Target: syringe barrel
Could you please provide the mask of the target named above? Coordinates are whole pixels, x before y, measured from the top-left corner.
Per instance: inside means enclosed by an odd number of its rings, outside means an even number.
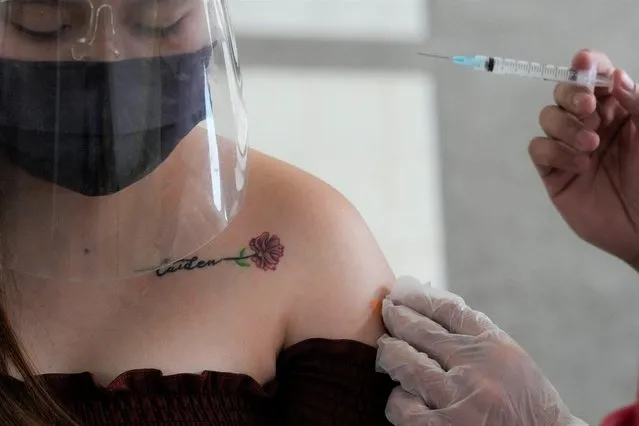
[[[492,72],[496,74],[513,75],[541,79],[549,81],[564,82],[582,85],[595,85],[599,86],[607,84],[607,79],[601,76],[598,76],[596,66],[589,70],[576,70],[572,68],[511,59],[498,57],[487,57],[487,66],[486,71]],[[488,63],[492,69],[488,69]]]
[[[507,74],[532,77],[537,78],[559,80],[565,81],[577,79],[578,75],[575,71],[567,67],[561,67],[553,65],[545,65],[533,62],[523,61],[498,57],[493,57],[495,63],[492,72],[499,74]]]

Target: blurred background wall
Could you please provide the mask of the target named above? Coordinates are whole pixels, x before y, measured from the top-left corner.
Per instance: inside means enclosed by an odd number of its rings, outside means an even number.
[[[538,111],[552,99],[552,84],[486,75],[416,56],[417,51],[463,54],[483,53],[553,63],[566,64],[576,50],[587,46],[603,50],[639,80],[639,56],[632,41],[639,40],[639,3],[628,0],[609,2],[598,0],[229,0],[242,67],[252,146],[294,164],[322,178],[344,193],[361,211],[397,273],[413,275],[461,294],[475,308],[486,312],[528,350],[547,373],[574,412],[593,425],[608,411],[633,400],[639,369],[639,277],[621,263],[579,241],[563,223],[550,204],[527,157],[527,141],[538,134]]]

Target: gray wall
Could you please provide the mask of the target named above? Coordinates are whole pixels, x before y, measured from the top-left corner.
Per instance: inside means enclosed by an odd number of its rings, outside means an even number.
[[[423,43],[395,43],[382,40],[353,42],[238,37],[242,66],[358,68],[362,69],[421,69],[436,76],[445,223],[448,287],[464,296],[473,307],[486,312],[525,346],[546,372],[575,413],[595,425],[605,413],[634,399],[639,367],[639,277],[623,264],[579,241],[563,223],[550,204],[527,156],[527,141],[538,133],[538,111],[552,99],[552,84],[491,76],[416,57],[416,48],[435,52],[482,53],[546,62],[566,63],[577,49],[592,46],[603,50],[639,79],[639,57],[634,46],[639,38],[639,3],[633,1],[573,0],[435,0],[430,3],[431,37]]]
[[[488,313],[521,342],[545,370],[574,412],[595,425],[606,412],[634,398],[639,370],[639,276],[617,261],[579,241],[563,223],[550,204],[527,157],[527,141],[539,133],[538,114],[541,107],[552,100],[552,85],[476,74],[433,63],[432,67],[438,75],[444,197],[449,287],[464,296],[471,305]],[[639,3],[629,1],[573,0],[445,1],[432,2],[433,36],[429,49],[445,52],[480,52],[544,62],[566,63],[577,49],[593,47],[606,51],[616,63],[639,76],[639,57],[635,45],[639,35]]]

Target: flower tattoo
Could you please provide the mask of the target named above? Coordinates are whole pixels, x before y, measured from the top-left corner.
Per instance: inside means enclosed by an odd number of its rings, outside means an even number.
[[[280,239],[277,235],[267,232],[263,232],[262,234],[251,239],[248,244],[248,249],[245,247],[240,250],[237,256],[219,258],[208,260],[203,260],[196,256],[187,259],[183,259],[163,268],[156,270],[156,276],[161,277],[167,274],[177,272],[182,270],[186,271],[205,268],[212,267],[224,262],[233,262],[237,265],[246,268],[253,266],[265,271],[275,271],[281,259],[284,255],[284,247],[281,243]]]
[[[266,271],[269,270],[275,271],[281,258],[284,254],[284,247],[281,243],[279,238],[275,235],[271,235],[267,232],[265,232],[258,237],[251,239],[249,243],[249,246],[253,253],[250,257],[251,261],[259,268]]]

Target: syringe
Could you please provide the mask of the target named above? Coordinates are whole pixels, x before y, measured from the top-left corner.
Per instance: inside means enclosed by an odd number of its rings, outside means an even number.
[[[600,74],[597,73],[596,65],[589,70],[577,70],[573,68],[551,65],[546,65],[533,62],[524,61],[491,56],[478,55],[472,56],[455,56],[451,57],[433,54],[423,53],[417,53],[420,55],[435,58],[449,60],[456,64],[472,68],[476,70],[505,75],[512,75],[540,79],[548,81],[569,83],[577,85],[603,87],[611,88],[613,83],[611,76]]]

